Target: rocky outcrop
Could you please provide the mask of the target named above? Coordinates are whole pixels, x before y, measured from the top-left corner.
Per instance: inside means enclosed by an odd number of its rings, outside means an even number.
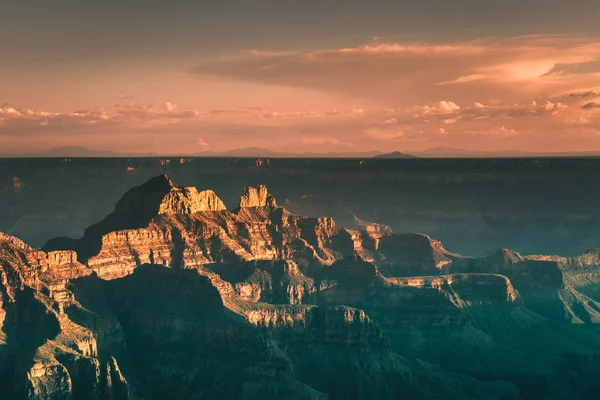
[[[369,222],[359,219],[356,215],[352,214],[356,225],[362,228],[367,232],[374,238],[379,238],[383,236],[387,236],[392,234],[392,231],[390,227],[386,225]]]
[[[567,278],[570,284],[580,288],[587,288],[587,290],[593,290],[597,289],[596,285],[600,284],[600,249],[594,249],[573,257],[565,257],[554,255],[533,255],[525,257],[530,260],[555,262]]]
[[[502,249],[488,257],[455,259],[452,263],[447,265],[445,270],[452,272],[475,272],[501,274],[509,278],[514,286],[522,296],[528,308],[542,315],[555,321],[568,321],[572,323],[582,323],[600,318],[597,308],[600,304],[596,300],[578,292],[578,286],[585,286],[595,280],[586,278],[596,274],[590,270],[593,258],[586,255],[573,258],[565,258],[553,256],[523,256],[519,253],[506,249]],[[586,265],[586,260],[591,262]]]
[[[266,186],[260,185],[256,187],[247,187],[244,191],[240,199],[239,204],[239,208],[262,207],[270,207],[272,208],[277,206],[276,202],[273,196],[268,193]]]
[[[383,260],[381,268],[385,275],[390,276],[426,275],[438,272],[446,265],[452,262],[452,260],[458,256],[445,250],[441,242],[433,239],[426,235],[420,234],[395,234],[385,236],[380,238],[377,250]]]
[[[211,280],[194,270],[177,270],[154,265],[145,265],[136,269],[134,273],[120,279],[102,281],[95,277],[89,277],[72,283],[75,287],[80,286],[90,288],[89,284],[97,285],[95,295],[82,301],[82,307],[106,318],[121,327],[130,362],[143,370],[136,380],[144,389],[144,394],[152,398],[191,398],[199,392],[208,397],[220,397],[235,398],[244,394],[250,384],[255,388],[245,395],[250,397],[271,396],[279,392],[292,398],[318,398],[318,393],[298,381],[290,372],[289,362],[271,349],[261,334],[242,318],[226,308],[217,289],[211,284]],[[227,383],[226,388],[220,384],[224,379]],[[181,377],[184,370],[186,378]]]
[[[422,288],[433,288],[439,291],[444,291],[452,301],[456,301],[458,305],[478,305],[485,304],[498,305],[515,303],[519,300],[520,296],[508,278],[502,275],[486,274],[462,274],[431,276],[400,278],[389,278],[385,281],[395,285]]]
[[[27,261],[27,257],[10,257],[9,251],[22,255],[18,247],[3,250],[2,258],[3,274],[0,333],[0,390],[10,398],[42,399],[51,398],[96,399],[124,399],[177,397],[188,398],[201,391],[210,397],[238,397],[243,393],[251,398],[273,397],[278,392],[289,398],[309,399],[322,397],[318,392],[298,381],[290,372],[289,362],[273,351],[253,327],[224,307],[220,294],[206,277],[196,271],[177,270],[149,265],[137,268],[135,272],[122,279],[101,280],[95,274],[72,278],[66,288],[73,296],[71,302],[59,311],[55,306],[59,301],[30,286],[44,282],[49,275]],[[182,386],[180,373],[187,369],[190,381]],[[239,376],[234,379],[228,378],[228,389],[218,385],[222,378]],[[127,369],[123,369],[117,359],[126,361]],[[25,279],[27,269],[35,276]],[[130,382],[131,376],[136,383],[134,387]],[[252,381],[253,390],[247,387]]]
[[[152,220],[162,215],[189,215],[200,212],[225,211],[225,206],[215,193],[209,190],[198,193],[197,188],[183,187],[178,187],[164,175],[160,175],[145,183],[128,191],[117,203],[113,212],[100,222],[86,229],[83,238],[76,240],[65,238],[59,238],[49,241],[43,249],[47,251],[71,249],[77,251],[80,260],[84,262],[101,252],[105,236],[114,232],[147,228]]]
[[[191,214],[199,212],[220,211],[226,210],[226,207],[213,191],[209,190],[198,192],[196,188],[173,188],[163,199],[158,210],[158,214]]]
[[[363,310],[342,306],[263,306],[259,304],[244,312],[249,322],[263,330],[267,331],[271,336],[287,342],[301,342],[314,345],[319,344],[370,347],[384,347],[389,346],[378,327]]]
[[[12,186],[14,193],[20,193],[27,185],[27,183],[22,181],[19,177],[14,176],[13,179]]]
[[[213,263],[206,265],[202,268],[215,274],[230,285],[217,284],[218,288],[223,297],[229,297],[234,292],[238,299],[251,302],[262,302],[274,304],[301,304],[310,302],[311,297],[317,290],[314,279],[303,274],[296,262],[289,260],[283,261],[257,261],[228,264]]]

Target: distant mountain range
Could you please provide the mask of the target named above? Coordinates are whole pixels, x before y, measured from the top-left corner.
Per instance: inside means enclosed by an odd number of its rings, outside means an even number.
[[[398,151],[395,151],[391,153],[380,154],[373,157],[374,158],[388,159],[407,158],[417,158],[417,156],[410,154],[403,153]]]
[[[257,147],[249,147],[220,152],[205,152],[194,154],[194,156],[221,157],[257,157],[300,158],[336,158],[373,157],[382,154],[382,152],[375,150],[360,152],[330,152],[326,153],[306,152],[299,153],[291,152],[280,152],[268,149]]]
[[[509,158],[513,157],[517,158],[522,157],[595,157],[600,156],[600,151],[575,151],[553,152],[540,152],[516,150],[490,151],[484,151],[447,147],[437,147],[411,153],[419,157],[436,158],[502,158],[504,157]]]
[[[18,155],[12,155],[7,157],[39,157],[52,158],[56,157],[83,158],[92,158],[97,157],[101,158],[120,157],[147,157],[160,156],[156,153],[137,153],[117,152],[106,150],[96,150],[90,149],[80,146],[64,146],[60,147],[52,148],[42,152],[30,153],[26,153]]]
[[[119,152],[107,150],[98,150],[90,149],[80,146],[65,146],[48,149],[42,152],[13,155],[5,155],[0,157],[41,157],[52,158],[56,157],[83,158],[156,157],[182,156],[187,157],[246,157],[269,158],[367,158],[388,159],[411,158],[466,158],[539,157],[600,157],[600,151],[535,152],[516,150],[494,151],[482,151],[448,147],[437,147],[409,153],[405,153],[398,151],[387,153],[376,150],[360,152],[329,152],[325,153],[309,152],[296,153],[292,152],[283,152],[257,147],[242,148],[219,152],[210,151],[181,154],[169,154],[150,152],[143,153],[129,152]]]
[[[79,158],[84,158],[103,157],[107,158],[116,157],[162,157],[167,156],[202,157],[234,157],[285,158],[289,157],[294,158],[314,158],[318,157],[325,158],[339,158],[370,157],[381,155],[382,152],[374,150],[362,152],[334,152],[324,153],[306,152],[302,153],[280,152],[268,149],[257,147],[240,148],[221,152],[208,151],[195,153],[175,154],[170,154],[150,152],[145,153],[125,152],[118,152],[106,150],[96,150],[90,149],[80,146],[66,146],[53,148],[42,152],[31,153],[27,153],[16,155],[6,155],[3,157],[41,157],[52,158],[56,157]]]

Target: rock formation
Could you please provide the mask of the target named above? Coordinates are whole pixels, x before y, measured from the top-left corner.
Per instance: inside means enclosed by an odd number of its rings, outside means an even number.
[[[264,185],[260,185],[256,187],[247,187],[244,191],[240,199],[239,206],[240,208],[263,207],[269,207],[273,208],[277,206],[275,199],[268,193],[267,189]]]

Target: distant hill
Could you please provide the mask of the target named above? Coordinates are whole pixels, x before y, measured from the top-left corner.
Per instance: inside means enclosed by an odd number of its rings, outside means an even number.
[[[96,150],[90,149],[80,146],[75,145],[52,148],[42,152],[11,155],[0,155],[0,157],[30,157],[53,158],[85,158],[104,157],[108,158],[129,157],[175,157],[179,156],[186,157],[220,157],[279,158],[352,158],[371,157],[382,154],[380,151],[374,150],[362,152],[330,152],[326,153],[308,152],[301,153],[285,152],[280,152],[264,148],[256,147],[241,148],[223,151],[219,152],[211,151],[200,152],[196,153],[163,154],[149,152],[147,153],[137,153],[121,152],[106,150]]]
[[[425,158],[499,158],[544,157],[596,157],[600,156],[600,151],[576,151],[554,152],[541,152],[517,150],[501,150],[497,151],[483,150],[473,150],[448,147],[436,147],[413,153],[416,155]]]
[[[391,153],[379,154],[374,156],[373,158],[386,159],[410,158],[418,158],[417,156],[410,154],[403,153],[398,151],[395,151]]]
[[[23,157],[45,157],[49,158],[60,157],[84,158],[103,157],[147,157],[156,156],[156,153],[123,153],[106,150],[96,150],[90,149],[80,146],[64,146],[60,147],[52,148],[42,152],[24,154]]]
[[[93,150],[89,149],[79,146],[65,146],[63,147],[58,147],[50,149],[40,153],[34,154],[35,156],[44,157],[114,157],[119,155],[118,153],[110,151],[102,150]]]
[[[251,147],[217,152],[205,152],[196,154],[196,156],[239,157],[256,157],[289,158],[350,158],[371,157],[382,154],[380,151],[375,150],[360,152],[329,152],[325,153],[311,152],[304,152],[300,153],[292,152],[281,152],[263,148],[255,147]]]
[[[437,147],[428,149],[415,153],[422,157],[471,157],[475,156],[477,152],[469,150],[457,148],[445,147]]]
[[[28,157],[51,158],[90,158],[149,157],[218,157],[251,158],[366,158],[389,159],[414,158],[498,158],[541,157],[600,157],[600,151],[540,152],[531,152],[519,150],[484,151],[447,147],[437,147],[419,151],[414,151],[409,154],[396,151],[389,153],[373,150],[358,152],[283,152],[257,147],[241,148],[217,152],[212,151],[172,154],[148,152],[144,153],[111,151],[90,149],[82,146],[75,145],[52,148],[41,152],[6,155],[0,155],[0,157]]]
[[[242,148],[230,150],[223,152],[215,153],[217,152],[207,152],[206,155],[211,156],[220,156],[243,157],[273,157],[279,154],[275,151],[269,149],[257,147],[250,147],[246,148]],[[203,152],[198,155],[203,156]]]

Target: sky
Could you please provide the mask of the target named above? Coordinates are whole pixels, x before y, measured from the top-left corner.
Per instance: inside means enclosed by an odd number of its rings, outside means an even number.
[[[482,151],[520,151],[543,152],[600,150],[600,0],[368,0],[276,0],[142,0],[20,0],[3,3],[0,24],[0,154],[11,155],[75,145],[100,150],[189,154],[255,147],[287,152],[419,151],[440,146]]]

